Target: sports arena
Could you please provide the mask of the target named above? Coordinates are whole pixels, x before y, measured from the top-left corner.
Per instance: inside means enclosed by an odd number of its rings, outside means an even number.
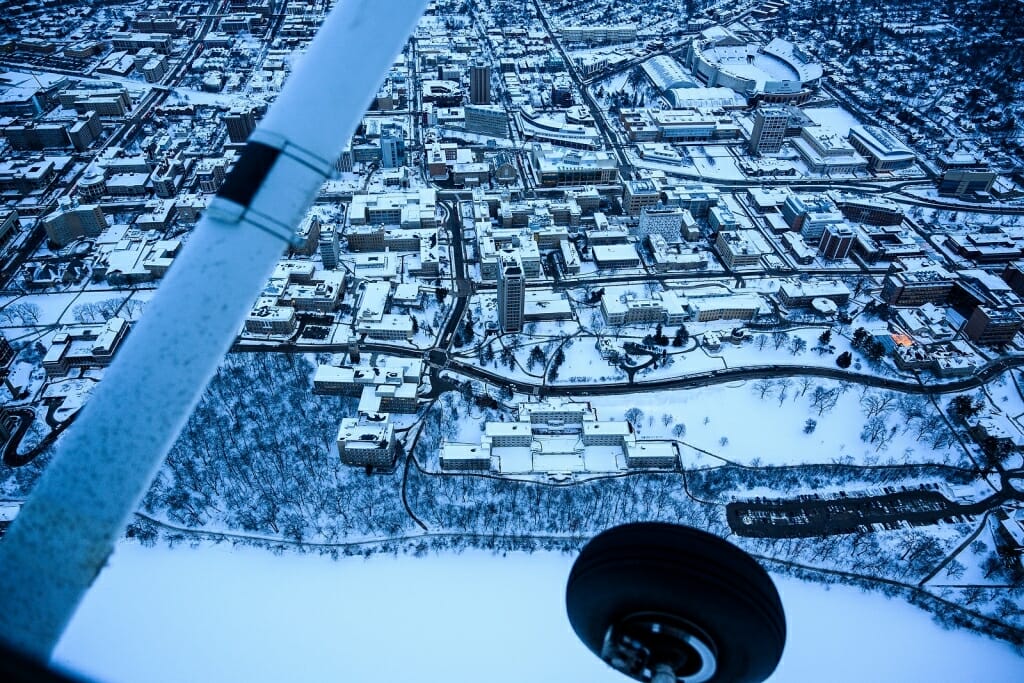
[[[720,28],[706,31],[693,40],[687,52],[686,65],[692,73],[706,82],[709,87],[728,87],[754,101],[801,104],[810,97],[824,73],[822,67],[792,43],[778,38],[765,45],[748,43],[729,31]]]

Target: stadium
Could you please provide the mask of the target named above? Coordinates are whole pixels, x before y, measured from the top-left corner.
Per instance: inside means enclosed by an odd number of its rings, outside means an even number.
[[[692,73],[706,82],[709,87],[727,87],[747,97],[751,102],[786,103],[799,104],[808,100],[823,75],[822,66],[812,60],[796,46],[787,41],[777,38],[766,45],[746,42],[731,32],[721,28],[706,30],[692,42],[687,52],[685,63]]]

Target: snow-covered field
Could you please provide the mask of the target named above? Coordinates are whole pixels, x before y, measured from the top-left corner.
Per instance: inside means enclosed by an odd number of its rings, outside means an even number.
[[[150,549],[122,543],[84,601],[57,649],[56,662],[102,681],[250,681],[371,681],[613,683],[625,681],[585,650],[572,633],[564,613],[563,588],[573,558],[549,553],[497,555],[480,552],[441,556],[331,560],[326,558],[213,546]],[[1008,645],[969,633],[944,630],[909,604],[843,586],[830,588],[776,576],[787,612],[789,635],[786,653],[772,681],[805,681],[1024,681],[1024,660]]]
[[[927,424],[919,420],[907,422],[897,408],[898,394],[853,386],[844,388],[840,383],[826,380],[803,381],[799,379],[760,382],[744,381],[687,391],[664,391],[615,396],[588,397],[601,419],[622,419],[628,409],[637,408],[642,412],[637,425],[642,438],[672,438],[676,424],[685,424],[684,442],[738,463],[776,466],[809,463],[831,463],[841,460],[856,464],[878,464],[892,460],[896,463],[957,463],[961,452],[950,446],[933,447],[929,442],[932,433],[922,431]],[[883,440],[871,443],[862,436],[866,425],[865,402],[891,399],[894,403],[881,413]],[[835,406],[825,401],[819,410],[815,405],[815,395],[835,391]],[[928,403],[915,399],[927,416],[937,415]],[[684,461],[684,467],[716,464],[699,459],[694,463]],[[806,432],[808,419],[815,421],[813,429]]]

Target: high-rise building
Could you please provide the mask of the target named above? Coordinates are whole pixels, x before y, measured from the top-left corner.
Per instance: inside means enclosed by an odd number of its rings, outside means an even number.
[[[0,376],[6,376],[8,368],[15,357],[16,353],[10,343],[4,335],[0,332]]]
[[[951,168],[943,173],[938,186],[938,193],[943,196],[958,196],[978,194],[984,195],[990,192],[997,175],[994,171],[983,168],[974,169],[968,168]]]
[[[819,251],[825,259],[834,260],[839,260],[847,257],[855,239],[854,231],[849,225],[839,224],[825,226],[819,245]]]
[[[344,418],[341,423],[337,438],[337,448],[342,462],[347,465],[362,467],[389,467],[394,463],[396,441],[393,427],[386,414],[373,414],[355,418]]]
[[[464,107],[465,117],[465,128],[467,132],[498,137],[508,137],[509,131],[507,111],[503,107],[495,105],[472,105]]]
[[[820,241],[827,225],[845,225],[844,216],[828,198],[814,195],[803,195],[789,194],[782,206],[782,216],[786,223],[790,225],[792,229],[800,232],[802,236],[810,245]]]
[[[88,149],[92,142],[100,136],[102,132],[102,123],[99,116],[93,111],[86,111],[85,114],[79,116],[75,122],[68,128],[69,139],[76,150],[81,151]]]
[[[339,261],[340,247],[338,233],[336,226],[330,225],[322,225],[319,237],[319,249],[322,261],[325,267],[331,269],[337,268]]]
[[[227,172],[228,160],[224,157],[217,159],[203,159],[196,166],[196,175],[199,185],[201,191],[207,193],[216,193],[219,189],[226,177]]]
[[[6,244],[17,232],[20,227],[20,217],[16,210],[0,210],[0,245]]]
[[[785,107],[776,106],[758,108],[754,114],[754,124],[750,139],[750,152],[754,154],[779,152],[785,139],[787,125],[790,115]]]
[[[992,345],[1010,343],[1024,324],[1024,319],[1011,308],[997,308],[982,306],[978,306],[973,313],[965,326],[964,331],[969,338],[979,344]]]
[[[661,199],[660,191],[653,181],[646,179],[640,180],[624,181],[623,186],[623,194],[622,205],[624,212],[631,216],[640,215],[643,209],[657,206]]]
[[[390,134],[386,134],[380,138],[381,156],[381,168],[397,168],[405,164],[405,144],[403,139]]]
[[[573,102],[573,98],[571,82],[570,79],[558,77],[553,83],[551,87],[551,100],[552,106],[567,108],[572,106]]]
[[[255,117],[252,110],[239,107],[235,107],[228,112],[224,117],[224,119],[230,141],[234,143],[242,143],[246,141],[251,133],[255,130],[256,124]]]
[[[352,172],[354,167],[354,158],[350,143],[342,152],[336,163],[336,169],[340,172]]]
[[[520,332],[523,326],[525,299],[525,277],[522,262],[518,254],[505,252],[499,255],[499,264],[497,282],[498,323],[501,331],[506,332]]]
[[[935,265],[909,271],[899,271],[888,274],[883,281],[881,296],[884,302],[892,306],[919,306],[925,303],[932,303],[938,305],[946,305],[954,286],[954,275],[941,266]]]
[[[106,220],[102,210],[98,205],[82,205],[76,206],[66,206],[46,216],[43,220],[44,229],[50,241],[59,246],[64,246],[82,237],[98,237],[107,226]]]
[[[484,64],[474,64],[470,66],[470,102],[475,105],[484,104],[490,104],[490,67]]]

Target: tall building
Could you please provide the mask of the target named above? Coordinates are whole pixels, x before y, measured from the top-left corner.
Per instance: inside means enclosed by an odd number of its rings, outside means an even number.
[[[7,374],[8,368],[15,357],[16,353],[10,343],[4,335],[0,332],[0,376],[6,376]]]
[[[951,168],[943,173],[938,186],[938,191],[941,196],[985,195],[990,192],[997,175],[994,171],[982,168],[973,169],[969,168]]]
[[[677,208],[646,208],[641,209],[639,224],[632,232],[637,235],[643,237],[650,235],[660,235],[668,242],[679,242],[681,237],[681,231],[687,212]]]
[[[498,321],[501,332],[520,332],[523,326],[525,299],[525,277],[522,262],[517,253],[503,253],[499,255],[499,263],[497,283]]]
[[[319,237],[319,249],[324,266],[329,269],[337,268],[339,261],[340,247],[337,227],[332,225],[322,225]]]
[[[465,116],[465,128],[467,132],[505,138],[509,135],[508,116],[504,107],[493,105],[471,105],[464,108]]]
[[[100,206],[83,204],[78,206],[66,206],[46,216],[43,220],[43,226],[50,241],[57,245],[62,247],[82,237],[98,237],[107,226],[106,219]]]
[[[475,105],[484,104],[482,105],[490,104],[490,67],[483,64],[474,64],[470,66],[470,102]]]
[[[342,152],[336,163],[336,169],[340,172],[352,172],[354,167],[354,158],[350,143]]]
[[[375,414],[354,418],[346,418],[342,420],[336,441],[339,454],[342,462],[347,465],[362,467],[368,466],[377,467],[390,467],[394,461],[396,440],[394,434],[394,428],[386,414]]]
[[[381,137],[380,141],[381,153],[381,168],[397,168],[403,166],[405,161],[405,141],[401,138],[388,134]]]
[[[660,191],[653,181],[646,179],[640,180],[624,181],[623,186],[623,192],[622,207],[625,213],[631,216],[640,215],[645,208],[652,208],[658,205],[661,199]]]
[[[6,244],[17,232],[20,227],[20,217],[16,210],[0,210],[0,245]]]
[[[800,232],[802,237],[810,244],[820,241],[827,225],[841,225],[846,224],[843,215],[828,198],[812,195],[803,195],[789,194],[782,206],[782,217],[792,229]]]
[[[1011,308],[997,308],[978,306],[973,313],[964,328],[965,335],[977,343],[987,345],[1005,344],[1011,342],[1024,324],[1024,319]]]
[[[894,272],[885,277],[880,297],[890,306],[919,306],[925,303],[940,305],[946,304],[954,286],[954,275],[940,266],[935,265],[911,271]]]
[[[790,114],[785,107],[777,106],[771,106],[758,108],[754,114],[754,124],[750,139],[750,150],[751,154],[770,153],[776,153],[780,151],[785,138],[787,126]]]
[[[842,224],[825,226],[819,245],[819,251],[825,259],[834,260],[841,260],[847,257],[855,239],[854,231],[850,226]]]
[[[234,143],[242,143],[246,141],[251,133],[255,130],[256,122],[254,114],[252,110],[236,107],[230,110],[224,117],[224,119],[230,141]]]
[[[228,160],[224,157],[217,159],[203,159],[196,166],[196,174],[199,184],[200,190],[205,193],[216,193],[219,189],[226,177],[227,172]]]

